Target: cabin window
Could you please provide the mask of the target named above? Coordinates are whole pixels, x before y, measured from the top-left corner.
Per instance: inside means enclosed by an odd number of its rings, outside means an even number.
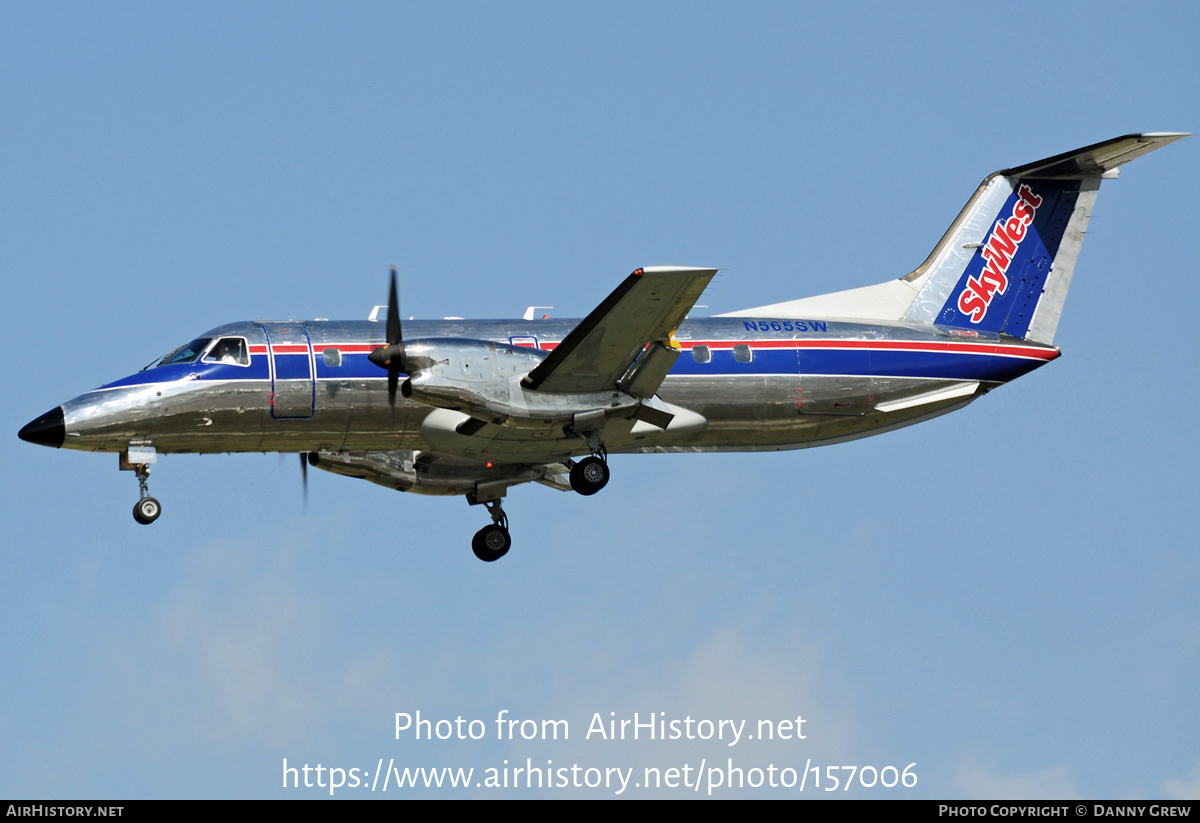
[[[692,347],[692,352],[695,363],[706,364],[711,362],[711,351],[709,347],[705,345],[697,345]]]
[[[733,352],[735,361],[741,363],[748,363],[752,362],[753,354],[751,347],[746,344],[738,344],[733,347]]]
[[[342,366],[342,356],[340,350],[335,348],[326,348],[323,352],[323,359],[325,366],[333,368]]]
[[[246,366],[250,363],[247,345],[244,338],[236,337],[218,339],[204,359],[205,363],[213,363]]]

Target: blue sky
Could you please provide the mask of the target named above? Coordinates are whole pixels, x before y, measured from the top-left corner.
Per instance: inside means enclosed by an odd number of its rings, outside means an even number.
[[[9,5],[0,32],[0,257],[13,344],[4,360],[4,575],[0,587],[0,795],[49,797],[304,797],[323,791],[281,789],[282,765],[495,767],[508,763],[665,768],[733,760],[736,767],[918,764],[912,791],[854,790],[852,797],[1200,797],[1199,640],[1193,308],[1200,302],[1193,253],[1199,144],[1190,139],[1134,162],[1102,190],[1056,340],[1065,356],[959,413],[910,429],[841,446],[780,454],[614,457],[614,481],[591,499],[525,486],[508,498],[515,548],[498,564],[479,564],[467,544],[486,517],[460,500],[425,499],[314,471],[305,513],[294,455],[164,457],[150,481],[166,512],[150,529],[131,520],[137,485],[112,456],[50,451],[17,440],[19,426],[74,395],[129,373],[208,328],[236,319],[360,318],[385,297],[387,265],[400,266],[406,316],[516,317],[531,303],[581,317],[638,265],[720,266],[703,303],[716,313],[883,281],[916,267],[985,174],[1128,132],[1197,129],[1196,8],[1182,2],[1106,10],[1093,4],[946,6],[751,4],[63,4]],[[585,741],[594,713],[741,720],[805,718],[805,741]],[[505,708],[515,718],[568,720],[570,741],[419,741],[394,735],[395,712],[490,721]],[[527,792],[534,796],[610,796],[602,788]]]

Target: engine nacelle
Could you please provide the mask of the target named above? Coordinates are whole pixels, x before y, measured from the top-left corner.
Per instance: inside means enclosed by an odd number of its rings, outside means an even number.
[[[504,425],[533,428],[570,423],[579,415],[601,411],[610,416],[630,418],[643,401],[620,390],[578,394],[556,394],[527,389],[522,384],[522,378],[547,356],[546,352],[483,341],[426,339],[406,343],[409,376],[400,387],[405,397],[425,405],[462,412],[478,419]]]
[[[486,462],[473,461],[415,451],[388,451],[338,452],[322,451],[308,454],[309,465],[336,474],[363,479],[396,490],[421,494],[447,496],[464,494],[490,496],[512,485],[552,478],[555,474],[549,467],[518,464],[490,465]],[[486,489],[487,495],[479,494]]]

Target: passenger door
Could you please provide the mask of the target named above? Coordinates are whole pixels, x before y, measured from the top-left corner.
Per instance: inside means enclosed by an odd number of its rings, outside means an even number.
[[[271,397],[271,416],[276,419],[288,419],[309,418],[313,415],[315,390],[313,355],[307,328],[303,323],[267,323],[262,326],[267,336],[271,367],[272,392]]]

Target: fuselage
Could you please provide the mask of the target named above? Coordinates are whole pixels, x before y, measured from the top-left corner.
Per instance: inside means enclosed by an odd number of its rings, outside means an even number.
[[[1008,337],[926,325],[738,317],[687,320],[673,336],[681,352],[657,394],[665,401],[698,413],[708,424],[683,436],[610,440],[609,451],[778,450],[840,442],[908,425],[960,407],[994,387],[1022,375],[1058,356],[1058,349]],[[154,365],[62,404],[61,447],[121,453],[131,445],[150,444],[160,453],[317,452],[428,449],[420,428],[431,407],[399,398],[389,406],[385,372],[367,360],[367,354],[385,344],[385,324],[365,321],[235,322],[211,330]],[[529,367],[530,352],[550,352],[579,321],[575,320],[409,321],[404,328],[408,339],[464,339],[491,343],[453,368],[465,385],[490,381]],[[587,446],[573,441],[566,452],[586,455]],[[59,435],[51,420],[42,443]]]

